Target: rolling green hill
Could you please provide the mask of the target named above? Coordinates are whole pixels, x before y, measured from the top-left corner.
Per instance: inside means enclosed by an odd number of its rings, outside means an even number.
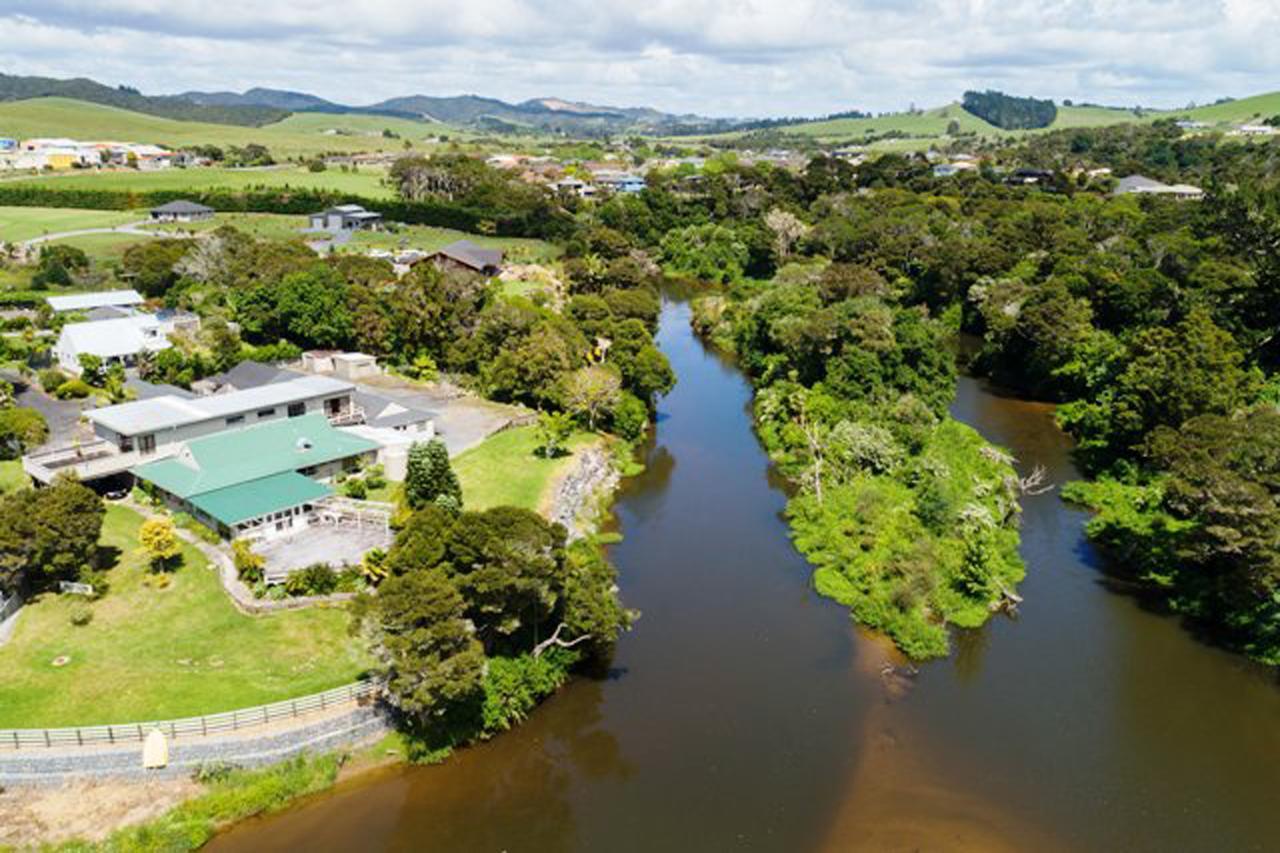
[[[1273,92],[1217,104],[1204,106],[1190,110],[1176,111],[1179,116],[1185,115],[1191,119],[1213,123],[1241,123],[1260,118],[1264,119],[1280,114],[1280,92]]]
[[[368,152],[401,150],[406,139],[416,144],[441,132],[441,126],[381,116],[306,114],[293,114],[282,121],[257,128],[200,122],[179,121],[66,98],[41,98],[0,103],[0,135],[19,138],[49,136],[89,140],[147,142],[173,148],[201,144],[238,147],[252,142],[266,145],[278,159],[330,152]],[[383,138],[381,132],[386,127],[403,138]],[[325,133],[335,128],[345,133]]]

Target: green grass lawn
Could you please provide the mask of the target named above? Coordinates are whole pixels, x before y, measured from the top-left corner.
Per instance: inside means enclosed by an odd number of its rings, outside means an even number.
[[[503,505],[510,505],[538,511],[546,510],[556,480],[575,463],[575,453],[585,449],[600,439],[596,436],[585,432],[576,434],[570,441],[570,454],[556,459],[545,459],[533,453],[538,444],[536,427],[531,426],[506,430],[490,437],[481,444],[459,455],[452,463],[462,485],[465,509],[482,510]]]
[[[214,572],[196,550],[184,544],[184,563],[167,589],[152,589],[143,583],[149,572],[137,553],[140,516],[126,507],[110,506],[101,543],[119,554],[116,566],[109,572],[110,592],[92,605],[93,622],[80,628],[69,623],[69,611],[78,598],[48,594],[25,606],[12,640],[0,650],[0,727],[46,727],[140,721],[220,712],[316,692],[354,681],[369,662],[346,632],[347,616],[340,608],[314,608],[255,617],[239,614],[223,591]],[[63,654],[71,659],[67,666],[54,668],[52,661]]]
[[[0,462],[0,494],[6,494],[28,485],[29,479],[22,468],[21,460],[5,460]]]
[[[548,508],[555,482],[575,461],[575,454],[600,440],[597,436],[584,432],[576,434],[570,442],[571,454],[551,460],[535,455],[537,429],[531,426],[506,430],[490,437],[481,444],[452,459],[452,465],[461,483],[465,510],[482,510],[505,505],[516,506],[540,512]],[[384,487],[369,493],[368,500],[394,503],[399,501],[402,489],[401,482],[389,482]]]
[[[213,230],[224,225],[230,226],[261,239],[282,240],[304,237],[298,232],[309,225],[306,217],[297,215],[254,213],[231,213],[219,212],[212,219],[190,223],[167,223],[148,228],[159,234],[170,236],[184,236]]]
[[[47,234],[95,228],[107,228],[136,222],[147,217],[143,211],[108,211],[65,208],[23,207],[0,207],[0,242],[16,242],[36,238]]]
[[[108,263],[121,260],[126,249],[135,244],[148,241],[153,238],[147,236],[133,233],[103,233],[76,236],[49,241],[49,245],[67,245],[81,249],[94,261],[100,263]]]
[[[397,250],[403,248],[412,248],[430,252],[462,238],[486,248],[499,248],[505,251],[507,261],[520,263],[545,262],[559,256],[560,249],[544,241],[530,238],[496,237],[475,234],[444,228],[414,225],[404,227],[395,232],[389,231],[362,231],[355,234],[350,241],[338,249],[344,252],[364,253],[371,249]]]
[[[335,167],[317,173],[296,165],[264,169],[234,169],[210,167],[175,168],[143,172],[125,169],[109,171],[77,171],[13,179],[18,185],[36,185],[48,188],[151,191],[245,190],[253,188],[330,190],[357,196],[390,198],[395,193],[383,184],[385,170],[377,167],[365,167],[345,172]]]

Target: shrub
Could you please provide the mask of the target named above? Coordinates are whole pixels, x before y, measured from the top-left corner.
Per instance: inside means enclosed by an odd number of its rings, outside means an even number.
[[[63,384],[68,381],[68,376],[59,369],[51,367],[41,370],[38,375],[38,379],[41,386],[47,393],[54,393]]]
[[[74,626],[86,626],[92,621],[93,613],[91,606],[86,601],[77,601],[72,604],[69,611],[69,621]]]
[[[147,557],[153,570],[162,571],[170,568],[181,554],[181,545],[177,537],[173,521],[168,518],[157,517],[145,520],[140,527],[138,537],[144,553]]]
[[[260,583],[264,580],[265,568],[265,558],[253,551],[249,542],[240,538],[232,543],[233,563],[237,571],[238,578],[243,582],[249,585],[255,585]]]
[[[362,500],[366,498],[368,493],[368,488],[365,480],[353,478],[344,484],[342,490],[345,495],[351,498]]]
[[[88,397],[93,391],[92,387],[80,379],[71,379],[56,387],[53,393],[59,399],[82,399]]]
[[[284,590],[289,596],[328,595],[336,591],[339,581],[338,576],[328,564],[322,563],[316,563],[295,571],[289,575],[284,585]]]

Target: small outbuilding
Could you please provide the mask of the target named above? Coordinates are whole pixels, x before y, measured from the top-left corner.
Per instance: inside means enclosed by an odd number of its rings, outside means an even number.
[[[150,214],[151,221],[162,222],[193,222],[211,219],[215,213],[214,208],[186,200],[175,200],[151,209]]]

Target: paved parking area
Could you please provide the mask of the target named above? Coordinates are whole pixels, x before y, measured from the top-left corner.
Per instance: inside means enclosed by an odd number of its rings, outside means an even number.
[[[435,428],[448,448],[450,455],[454,456],[478,444],[513,421],[530,415],[529,411],[519,407],[501,404],[464,394],[454,387],[443,384],[428,389],[394,376],[383,375],[374,378],[361,380],[360,384],[367,385],[378,393],[401,402],[406,406],[436,412]]]

